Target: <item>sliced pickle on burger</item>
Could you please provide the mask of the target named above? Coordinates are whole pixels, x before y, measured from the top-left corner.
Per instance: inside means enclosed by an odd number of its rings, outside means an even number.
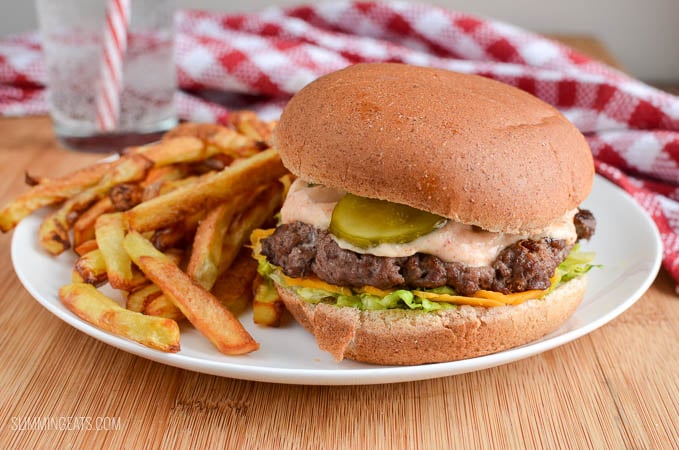
[[[367,248],[386,243],[394,243],[398,244],[412,241],[439,228],[445,224],[446,219],[440,216],[405,205],[381,200],[362,197],[351,194],[345,194],[339,201],[334,208],[331,219],[329,230],[333,235],[360,248]]]

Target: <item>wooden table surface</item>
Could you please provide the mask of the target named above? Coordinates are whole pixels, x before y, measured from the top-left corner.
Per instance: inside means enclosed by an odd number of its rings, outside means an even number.
[[[10,262],[10,235],[0,236],[0,296],[0,448],[94,447],[239,448],[562,448],[679,448],[679,298],[668,275],[663,270],[648,292],[626,313],[597,331],[554,350],[511,364],[469,374],[409,383],[345,387],[320,387],[269,384],[209,376],[158,364],[118,350],[85,335],[55,317],[33,300],[16,278]],[[23,174],[27,169],[36,174],[60,174],[99,159],[98,155],[79,154],[57,148],[48,118],[0,119],[0,204],[24,191]],[[587,37],[561,38],[593,56],[616,63],[598,42]],[[51,425],[42,431],[27,429],[32,420],[47,418]]]

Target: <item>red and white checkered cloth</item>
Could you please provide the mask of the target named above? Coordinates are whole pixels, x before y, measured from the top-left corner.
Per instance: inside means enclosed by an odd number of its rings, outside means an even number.
[[[628,191],[651,215],[659,228],[664,246],[664,266],[679,283],[679,98],[659,91],[562,45],[510,25],[432,6],[402,2],[353,2],[339,1],[286,9],[271,9],[255,14],[220,14],[196,11],[182,11],[177,14],[177,74],[181,90],[178,100],[180,117],[188,120],[224,122],[230,108],[252,107],[268,118],[276,116],[290,96],[318,76],[361,61],[388,61],[438,67],[490,77],[526,90],[560,109],[587,137],[596,161],[597,171]],[[44,90],[45,75],[38,35],[34,33],[0,41],[0,114],[6,116],[47,113]]]

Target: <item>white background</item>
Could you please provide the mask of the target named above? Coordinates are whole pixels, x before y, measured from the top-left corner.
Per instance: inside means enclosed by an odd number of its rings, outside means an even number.
[[[679,0],[571,0],[565,1],[543,0],[432,0],[428,3],[438,4],[453,9],[498,19],[538,32],[549,33],[575,33],[593,35],[601,40],[631,74],[647,81],[658,82],[679,82]],[[35,28],[36,23],[33,0],[0,0],[0,37]],[[313,0],[177,0],[177,8],[190,8],[229,12],[241,12],[254,11],[270,5],[293,5]]]

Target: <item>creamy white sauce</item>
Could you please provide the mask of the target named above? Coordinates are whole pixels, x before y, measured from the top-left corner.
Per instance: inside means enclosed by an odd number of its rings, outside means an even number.
[[[409,256],[419,252],[434,255],[445,261],[456,261],[472,266],[484,266],[492,263],[502,249],[521,239],[538,239],[542,237],[551,237],[565,240],[569,243],[574,243],[577,237],[573,219],[577,209],[568,212],[545,228],[532,234],[512,234],[488,232],[475,227],[450,220],[442,227],[405,244],[382,244],[368,248],[357,247],[341,239],[333,237],[340,247],[360,253],[369,253],[377,256],[394,257]],[[282,224],[300,221],[324,230],[329,227],[333,209],[344,193],[319,185],[310,185],[306,182],[298,179],[292,185],[281,211]]]

